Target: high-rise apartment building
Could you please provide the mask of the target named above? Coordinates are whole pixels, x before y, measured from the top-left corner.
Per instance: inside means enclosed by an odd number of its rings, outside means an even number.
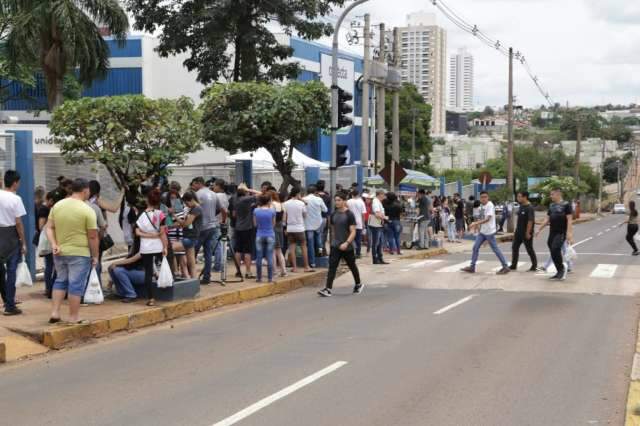
[[[472,55],[464,48],[460,48],[456,54],[451,55],[450,59],[449,78],[449,109],[458,112],[469,112],[473,111],[474,75],[474,60]]]
[[[437,25],[435,14],[420,12],[408,15],[407,20],[407,26],[399,29],[401,45],[400,49],[402,81],[414,84],[427,103],[432,106],[431,132],[436,135],[446,134],[446,71],[447,67],[446,38],[446,31]]]

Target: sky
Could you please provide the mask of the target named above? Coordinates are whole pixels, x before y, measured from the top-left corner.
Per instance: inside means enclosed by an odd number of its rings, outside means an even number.
[[[523,53],[532,70],[554,102],[576,106],[640,103],[640,0],[442,0],[468,23],[477,25],[484,34]],[[347,22],[353,17],[370,13],[374,24],[383,21],[387,27],[403,26],[408,13],[423,11],[436,13],[438,24],[447,30],[448,54],[454,53],[459,47],[466,47],[475,57],[475,104],[479,107],[486,105],[499,106],[507,104],[508,59],[458,28],[436,9],[431,0],[371,0],[353,10]],[[546,102],[525,71],[517,62],[514,71],[514,93],[519,104],[531,107],[542,105]],[[345,35],[340,35],[341,48],[362,53],[362,46],[348,46]]]

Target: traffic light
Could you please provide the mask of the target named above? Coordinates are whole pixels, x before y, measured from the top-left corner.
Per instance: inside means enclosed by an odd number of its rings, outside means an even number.
[[[347,145],[337,145],[337,151],[336,153],[337,157],[336,159],[337,167],[341,167],[347,165],[349,165],[351,162],[350,156],[350,152]]]
[[[353,120],[347,115],[353,113],[353,107],[347,103],[353,100],[353,95],[343,89],[339,88],[338,97],[338,128],[348,127],[353,125]]]

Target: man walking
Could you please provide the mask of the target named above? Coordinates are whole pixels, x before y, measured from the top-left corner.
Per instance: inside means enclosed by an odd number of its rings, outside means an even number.
[[[479,219],[470,225],[470,229],[479,229],[473,248],[471,265],[462,269],[463,272],[471,273],[475,273],[480,249],[483,243],[487,241],[503,267],[496,274],[503,275],[510,272],[506,259],[498,247],[496,239],[496,216],[494,204],[489,199],[489,194],[484,191],[480,195],[480,201],[481,205],[479,211]]]
[[[335,211],[330,217],[329,223],[331,230],[331,247],[326,287],[317,293],[321,296],[326,297],[331,297],[333,284],[340,261],[344,259],[352,273],[355,284],[353,292],[357,294],[362,292],[364,286],[361,282],[359,272],[357,267],[353,244],[356,237],[356,219],[354,215],[347,207],[347,194],[340,192],[335,197]]]
[[[535,223],[535,212],[529,200],[529,193],[526,191],[522,191],[517,194],[517,200],[520,206],[518,214],[516,229],[512,246],[512,262],[510,268],[512,270],[517,270],[520,248],[523,243],[530,258],[532,266],[528,271],[534,273],[537,269],[537,258],[533,246],[533,234]]]
[[[373,264],[389,264],[383,260],[383,245],[384,221],[387,220],[382,202],[385,198],[385,191],[380,189],[376,191],[376,195],[372,202],[372,210],[369,219],[369,228],[371,232],[371,248],[373,260]]]
[[[305,227],[308,257],[311,268],[315,268],[316,264],[315,260],[316,254],[320,255],[321,240],[322,236],[323,214],[329,212],[323,199],[317,196],[317,186],[310,185],[307,191],[307,195],[304,199],[307,209],[307,213],[305,219]]]
[[[552,276],[550,280],[557,280],[561,281],[566,279],[568,268],[563,261],[562,248],[567,240],[569,244],[573,244],[573,229],[572,216],[573,212],[571,203],[563,200],[562,196],[562,192],[560,188],[554,188],[551,192],[551,203],[548,211],[547,218],[536,234],[537,237],[548,224],[550,228],[548,240],[548,245],[552,259],[557,271],[556,275]]]
[[[6,170],[4,177],[4,190],[0,190],[0,292],[4,305],[4,315],[9,316],[22,314],[21,310],[16,307],[15,299],[16,289],[16,270],[21,257],[26,255],[27,248],[22,217],[26,215],[26,211],[22,199],[16,194],[20,184],[20,176],[18,172],[13,170]]]
[[[347,205],[348,209],[352,212],[355,218],[356,222],[356,236],[355,241],[356,257],[358,260],[361,256],[362,237],[365,220],[366,212],[366,206],[364,202],[360,196],[360,194],[357,188],[353,188],[351,194],[352,198],[347,201]]]
[[[201,284],[206,285],[210,284],[213,252],[214,245],[220,236],[217,216],[220,211],[225,221],[226,219],[226,213],[222,211],[222,207],[216,194],[207,187],[203,177],[197,177],[192,182],[192,187],[196,192],[197,197],[203,212],[202,217],[202,226],[198,242],[195,247],[196,257],[201,247],[204,249],[204,268],[202,272]]]
[[[53,286],[53,302],[52,311],[49,322],[54,323],[61,322],[60,307],[68,291],[70,315],[69,320],[72,323],[79,323],[79,311],[81,299],[92,267],[97,266],[99,253],[99,239],[97,221],[95,213],[85,202],[89,197],[89,183],[84,179],[74,179],[72,186],[72,196],[55,204],[50,214],[47,229],[47,233],[53,252],[57,278]]]
[[[424,189],[420,189],[417,194],[417,202],[419,221],[419,249],[427,249],[430,245],[430,239],[431,232],[429,228],[432,226],[432,202],[430,197],[430,193],[426,193]]]

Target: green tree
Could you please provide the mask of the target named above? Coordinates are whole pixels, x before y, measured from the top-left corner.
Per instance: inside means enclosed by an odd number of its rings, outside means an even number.
[[[430,137],[431,105],[426,104],[414,85],[409,83],[404,83],[400,90],[400,109],[399,113],[400,131],[400,163],[405,168],[411,168],[413,159],[412,152],[413,124],[415,116],[415,125],[416,167],[429,163],[429,156],[432,151],[432,147],[433,143]],[[387,123],[392,123],[392,94],[388,93],[385,100],[386,104],[385,110]],[[392,144],[392,137],[391,128],[387,127],[387,133],[385,143],[386,150],[391,154]],[[386,159],[390,162],[391,158],[389,154]]]
[[[550,193],[555,188],[561,188],[563,193],[563,198],[566,200],[571,200],[576,199],[579,194],[584,193],[588,191],[587,185],[583,183],[576,183],[573,177],[550,177],[535,188],[534,191],[540,193],[542,197],[542,203],[547,206],[550,202]]]
[[[283,189],[300,183],[291,176],[295,165],[292,160],[293,148],[316,138],[320,129],[327,128],[330,124],[330,102],[329,91],[321,82],[313,81],[305,83],[293,82],[286,85],[274,85],[256,82],[242,82],[214,85],[205,94],[202,119],[204,139],[208,145],[221,148],[230,152],[249,151],[265,148],[272,156],[277,169],[283,177]]]
[[[563,112],[562,118],[560,124],[560,129],[564,132],[569,140],[577,140],[577,130],[579,121],[582,121],[582,138],[597,137],[601,136],[601,131],[603,124],[603,120],[595,110],[568,110]]]
[[[344,0],[309,0],[303,1],[273,0],[269,1],[249,0],[222,1],[216,0],[193,0],[164,2],[143,0],[128,0],[127,5],[136,18],[135,28],[153,33],[162,30],[158,52],[163,57],[188,52],[190,57],[183,62],[189,71],[197,70],[198,80],[206,85],[223,79],[239,81],[295,79],[302,69],[298,63],[285,61],[293,55],[293,49],[278,42],[268,24],[274,20],[278,22],[283,32],[290,34],[294,33],[306,39],[317,39],[332,34],[332,26],[317,19],[332,12],[332,7],[344,5]]]
[[[630,141],[633,135],[631,130],[625,123],[621,118],[615,117],[601,129],[601,138],[608,140],[615,140],[619,143],[626,143]]]
[[[27,98],[26,90],[35,87],[36,81],[31,64],[13,64],[8,60],[7,43],[7,39],[12,30],[21,19],[21,15],[19,15],[13,2],[9,1],[0,2],[0,106],[10,100],[23,98]],[[15,88],[19,86],[22,90],[16,93]]]
[[[613,183],[618,182],[618,169],[620,169],[620,176],[624,177],[628,170],[628,161],[623,160],[619,157],[610,157],[605,159],[603,167],[603,180],[609,183]]]
[[[177,100],[160,99],[153,100],[140,95],[113,96],[112,97],[88,98],[65,102],[54,111],[49,126],[55,142],[59,146],[64,159],[71,164],[81,164],[85,162],[98,162],[107,169],[117,186],[121,189],[133,188],[146,181],[158,176],[167,176],[170,172],[168,166],[182,164],[187,154],[195,152],[201,147],[201,131],[198,112],[189,98],[183,97]]]
[[[483,114],[483,117],[492,116],[496,115],[495,114],[495,110],[491,107],[489,106],[485,106],[485,107],[482,114]]]
[[[127,15],[116,0],[7,0],[13,3],[20,19],[11,29],[7,38],[7,56],[13,64],[38,64],[45,78],[49,111],[52,111],[63,102],[64,84],[65,76],[77,69],[79,81],[83,84],[89,84],[96,78],[105,77],[109,64],[109,49],[101,33],[100,27],[106,27],[119,41],[124,42],[129,26]]]
[[[446,182],[455,182],[461,180],[465,186],[466,185],[470,184],[473,178],[473,171],[465,169],[448,169],[443,172],[444,177],[445,175]]]

